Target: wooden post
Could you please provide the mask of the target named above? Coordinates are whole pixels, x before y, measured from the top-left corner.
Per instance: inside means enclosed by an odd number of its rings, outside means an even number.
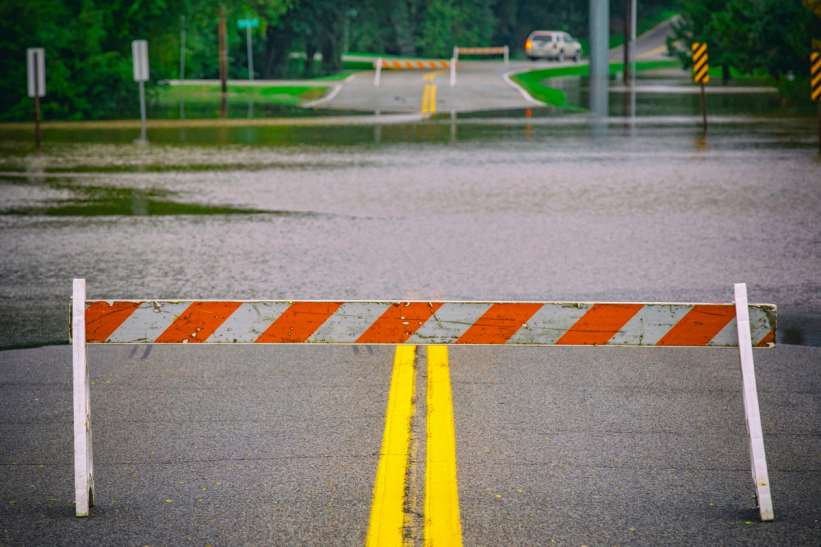
[[[36,93],[34,98],[35,102],[35,135],[36,151],[39,152],[41,148],[40,129],[40,101],[39,94]],[[37,69],[35,71],[35,89],[38,89]]]
[[[734,284],[737,329],[741,370],[743,385],[743,398],[749,442],[752,476],[755,482],[756,498],[762,521],[769,521],[774,519],[773,510],[763,438],[755,376],[747,295],[746,283]]]
[[[633,0],[624,0],[624,32],[623,55],[623,62],[624,66],[623,77],[623,82],[625,86],[630,86],[630,55],[629,48],[631,32],[630,26],[632,6],[631,5]]]
[[[74,279],[73,284],[72,313],[73,394],[74,420],[74,460],[75,482],[75,514],[79,517],[89,517],[89,508],[94,506],[93,457],[92,444],[92,431],[90,409],[90,385],[87,359],[85,313],[86,293],[86,284],[84,279]]]
[[[227,36],[225,12],[225,8],[223,5],[218,25],[219,45],[219,66],[221,86],[221,95],[220,118],[226,118],[227,112]]]

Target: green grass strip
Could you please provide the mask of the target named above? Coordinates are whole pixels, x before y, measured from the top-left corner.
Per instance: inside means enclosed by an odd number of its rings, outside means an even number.
[[[589,65],[574,65],[568,66],[535,70],[511,75],[510,79],[526,90],[532,97],[549,105],[573,109],[580,109],[567,104],[565,94],[561,91],[542,84],[543,79],[567,76],[589,76]],[[636,71],[640,71],[681,66],[678,60],[659,60],[657,61],[645,61],[636,63]],[[610,63],[609,68],[610,74],[615,74],[623,69],[623,63]]]

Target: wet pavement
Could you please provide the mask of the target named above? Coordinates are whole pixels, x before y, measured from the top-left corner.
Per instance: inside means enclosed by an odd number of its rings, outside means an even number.
[[[755,352],[776,522],[758,523],[747,456],[737,354],[730,350],[555,349],[453,348],[450,354],[464,544],[711,544],[818,544],[818,377],[821,345],[821,204],[815,118],[757,96],[709,97],[716,122],[705,137],[698,128],[699,105],[677,96],[642,97],[642,117],[594,123],[586,116],[541,109],[494,111],[388,125],[159,128],[149,131],[150,146],[132,145],[139,132],[129,128],[48,129],[41,155],[33,154],[30,131],[0,128],[0,348],[0,425],[3,540],[6,544],[364,544],[394,354],[390,348],[203,348],[114,346],[90,348],[96,467],[100,502],[89,520],[72,517],[70,349],[66,346],[12,349],[66,343],[71,278],[87,278],[89,298],[550,300],[730,302],[734,282],[747,282],[751,302],[778,304],[778,348]],[[611,114],[621,115],[621,96],[611,97]],[[424,376],[425,349],[420,348],[416,374]]]

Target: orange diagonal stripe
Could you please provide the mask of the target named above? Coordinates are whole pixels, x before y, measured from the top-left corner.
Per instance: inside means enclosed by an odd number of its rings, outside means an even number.
[[[415,303],[396,303],[392,305],[357,339],[357,343],[378,343],[403,344],[441,307],[442,303],[413,302]]]
[[[639,311],[643,308],[643,304],[595,304],[555,343],[559,345],[604,345]]]
[[[692,51],[694,52],[700,47],[701,43],[698,42],[694,42],[691,46]]]
[[[767,347],[771,343],[775,341],[775,334],[772,330],[766,334],[756,345],[756,347]]]
[[[259,343],[299,343],[304,342],[332,315],[340,308],[341,302],[295,302],[254,342]]]
[[[535,303],[498,303],[492,305],[455,343],[460,344],[504,344],[544,305]]]
[[[86,325],[86,341],[90,343],[93,342],[105,342],[127,318],[140,306],[141,302],[114,302],[110,305],[104,301],[93,302],[85,311]]]
[[[194,302],[153,342],[158,343],[181,343],[184,339],[191,343],[202,343],[242,304],[238,302],[218,302]]]
[[[663,337],[657,342],[657,346],[706,346],[735,316],[735,309],[734,305],[710,304],[696,305]]]

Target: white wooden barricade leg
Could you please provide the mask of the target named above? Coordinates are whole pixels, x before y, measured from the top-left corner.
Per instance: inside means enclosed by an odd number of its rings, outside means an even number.
[[[89,508],[94,506],[93,457],[92,448],[92,428],[90,410],[90,386],[87,357],[85,309],[86,295],[86,283],[84,279],[74,279],[73,284],[72,315],[73,384],[74,430],[75,504],[76,517],[89,516]]]
[[[768,521],[774,519],[760,416],[755,376],[747,296],[746,283],[734,284],[736,315],[739,343],[740,361],[743,383],[743,396],[746,420],[750,444],[750,453],[752,473],[755,484],[757,501],[762,521]]]
[[[455,46],[454,45],[452,58],[458,60],[458,56],[459,50],[458,46]]]
[[[453,57],[450,62],[450,87],[455,87],[456,85],[456,57]]]
[[[504,64],[509,64],[509,46],[504,46]]]
[[[375,63],[375,76],[374,85],[379,87],[380,83],[380,79],[382,64],[382,58],[377,58],[376,62]]]

